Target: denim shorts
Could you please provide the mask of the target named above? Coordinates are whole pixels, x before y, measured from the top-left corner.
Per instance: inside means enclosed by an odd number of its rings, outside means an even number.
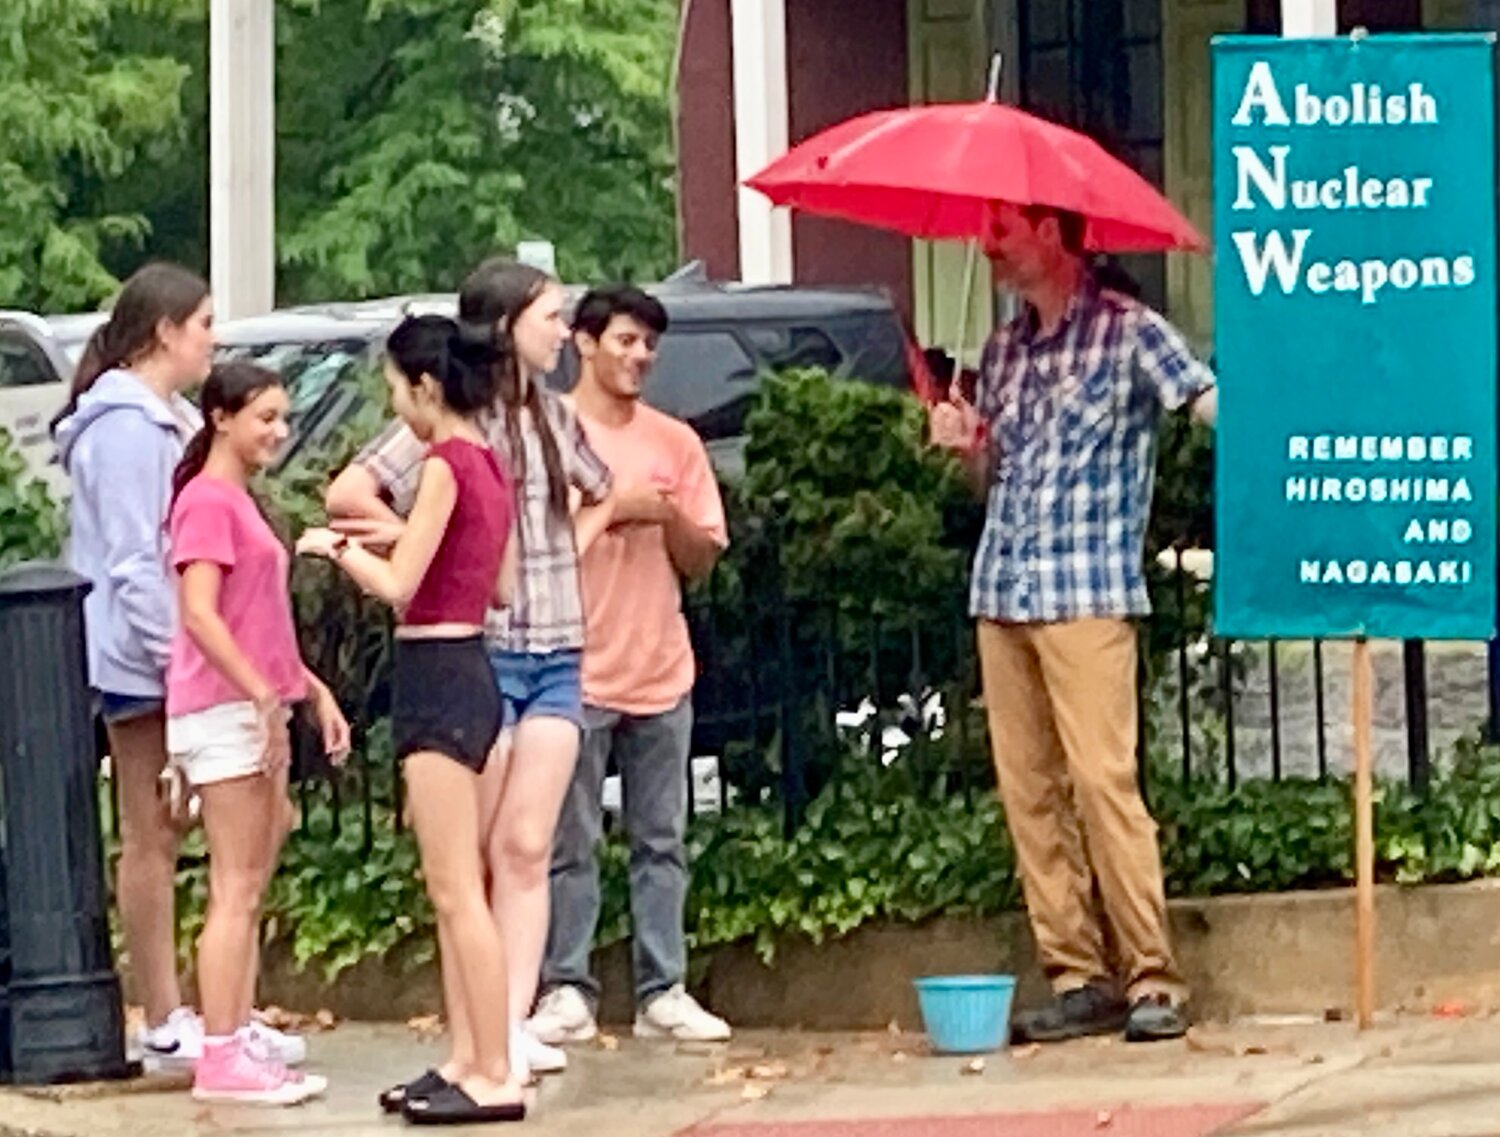
[[[496,684],[502,696],[504,728],[509,729],[528,717],[549,717],[562,719],[581,727],[583,715],[581,680],[581,651],[567,650],[544,653],[524,653],[491,648],[488,653]]]
[[[106,724],[114,724],[121,723],[164,711],[165,701],[164,697],[131,695],[102,691],[96,693],[96,711]]]

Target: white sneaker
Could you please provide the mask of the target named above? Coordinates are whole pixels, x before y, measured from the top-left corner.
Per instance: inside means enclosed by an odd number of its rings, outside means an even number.
[[[190,1008],[180,1007],[170,1013],[165,1022],[155,1027],[145,1026],[140,1030],[138,1038],[143,1066],[147,1072],[193,1069],[203,1054],[204,1031],[201,1019]]]
[[[533,1072],[530,1065],[528,1049],[522,1035],[526,1033],[520,1024],[512,1023],[509,1028],[508,1047],[509,1068],[512,1080],[523,1086],[533,1085]]]
[[[307,1061],[307,1043],[303,1036],[282,1032],[256,1019],[252,1018],[242,1031],[251,1046],[258,1049],[271,1059],[286,1066],[299,1066]]]
[[[684,1042],[719,1042],[729,1040],[732,1032],[728,1023],[705,1010],[680,984],[654,999],[638,1012],[634,1025],[635,1037],[645,1039],[671,1039]]]
[[[531,1072],[538,1075],[558,1074],[566,1071],[568,1064],[568,1056],[562,1049],[542,1042],[524,1025],[518,1025],[515,1038]]]
[[[596,1037],[598,1030],[594,1015],[582,993],[573,986],[560,986],[549,991],[541,1000],[536,1012],[526,1024],[528,1033],[541,1042],[551,1047],[589,1041]]]

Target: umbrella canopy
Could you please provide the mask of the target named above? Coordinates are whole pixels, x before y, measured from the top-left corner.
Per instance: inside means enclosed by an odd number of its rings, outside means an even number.
[[[910,107],[871,113],[843,122],[803,142],[746,182],[777,204],[929,239],[983,239],[991,202],[1046,206],[1078,213],[1087,220],[1086,246],[1097,252],[1145,252],[1207,249],[1206,240],[1153,186],[1087,136],[1005,104],[991,101]]]

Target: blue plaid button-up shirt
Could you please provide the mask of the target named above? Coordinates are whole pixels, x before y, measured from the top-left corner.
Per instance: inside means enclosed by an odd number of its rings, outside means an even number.
[[[1162,410],[1176,410],[1214,385],[1214,378],[1162,316],[1132,299],[1088,284],[1076,295],[1055,334],[1042,336],[1030,310],[997,331],[985,348],[976,408],[987,425],[993,471],[985,526],[973,566],[970,608],[974,617],[1003,622],[1040,622],[1146,615],[1150,609],[1144,573],[1144,540],[1152,495],[1158,421]]]

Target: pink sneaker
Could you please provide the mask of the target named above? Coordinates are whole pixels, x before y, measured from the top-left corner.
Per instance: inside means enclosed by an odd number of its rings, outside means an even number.
[[[224,1042],[205,1043],[203,1056],[197,1064],[192,1095],[196,1101],[283,1106],[299,1104],[326,1091],[326,1079],[292,1072],[249,1046],[240,1034]]]

